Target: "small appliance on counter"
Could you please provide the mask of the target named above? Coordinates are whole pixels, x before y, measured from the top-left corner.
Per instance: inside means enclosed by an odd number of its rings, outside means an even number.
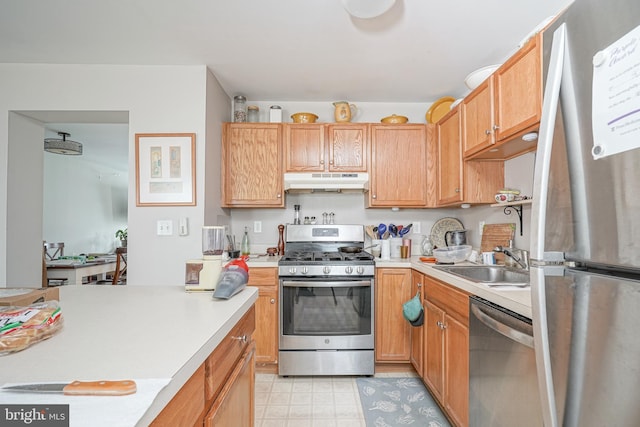
[[[190,260],[186,262],[185,287],[186,291],[213,291],[218,281],[222,268],[222,260],[224,245],[225,228],[222,226],[204,226],[202,230],[202,246],[203,258],[199,260]]]

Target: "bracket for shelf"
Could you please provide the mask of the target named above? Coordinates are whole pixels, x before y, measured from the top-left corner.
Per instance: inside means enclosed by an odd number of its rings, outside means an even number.
[[[503,211],[505,215],[510,215],[513,209],[517,214],[519,219],[520,230],[520,234],[522,237],[523,233],[523,220],[522,216],[523,206],[521,205],[509,205],[504,207]]]

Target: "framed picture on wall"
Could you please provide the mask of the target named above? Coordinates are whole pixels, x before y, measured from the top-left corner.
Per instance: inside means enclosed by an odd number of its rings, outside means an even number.
[[[195,161],[195,133],[158,133],[156,134],[135,134],[136,189],[136,206],[196,206]]]

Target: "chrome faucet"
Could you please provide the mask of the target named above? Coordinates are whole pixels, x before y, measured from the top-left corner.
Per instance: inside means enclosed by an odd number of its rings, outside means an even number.
[[[496,246],[492,251],[497,252],[503,253],[507,256],[514,260],[521,268],[528,270],[529,267],[528,262],[528,252],[523,250],[513,248],[509,248],[501,246]],[[516,255],[516,252],[520,252],[520,256]]]

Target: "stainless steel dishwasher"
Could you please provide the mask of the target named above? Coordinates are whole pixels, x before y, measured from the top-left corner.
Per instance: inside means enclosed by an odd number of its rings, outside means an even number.
[[[469,426],[513,427],[543,426],[542,412],[538,390],[532,328],[531,320],[511,311],[473,295],[470,299],[469,388]]]

